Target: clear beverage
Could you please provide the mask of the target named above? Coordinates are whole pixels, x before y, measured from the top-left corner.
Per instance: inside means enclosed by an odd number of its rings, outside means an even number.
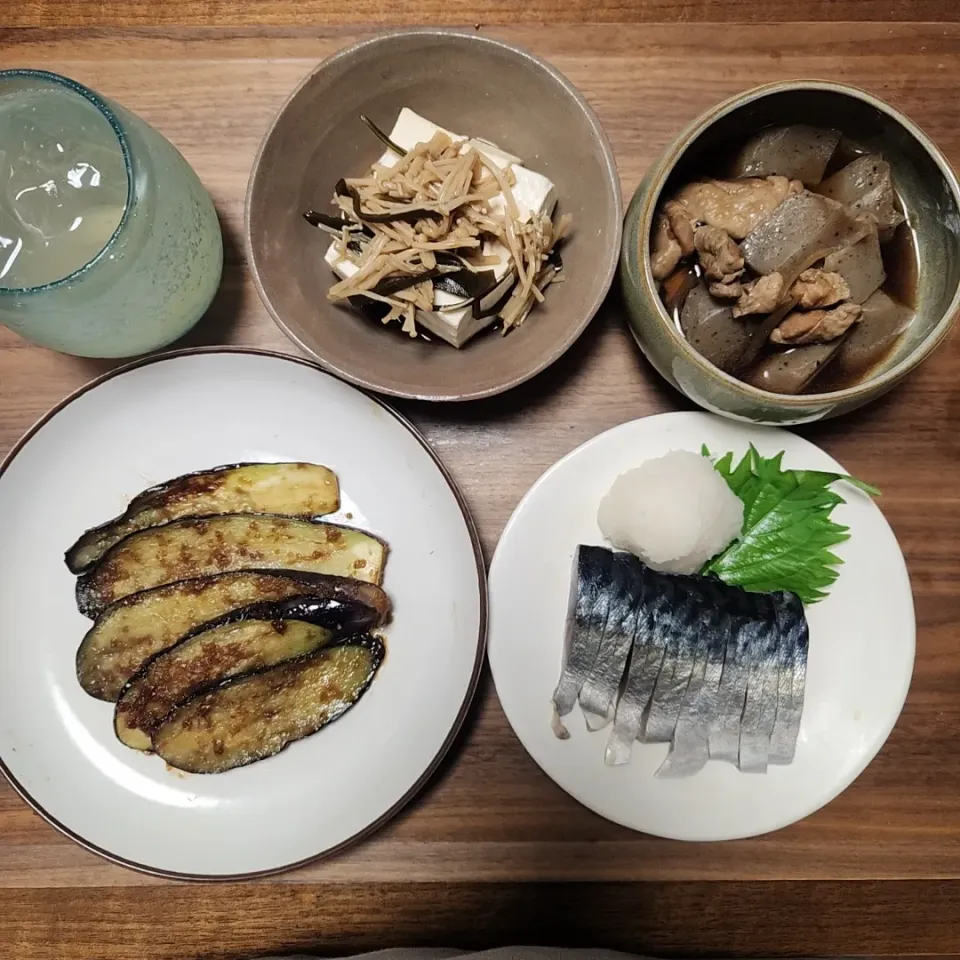
[[[126,168],[121,147],[108,121],[94,105],[65,88],[56,86],[0,94],[0,279],[5,287],[28,288],[49,284],[82,268],[106,246],[121,222],[128,193]]]
[[[102,357],[132,356],[169,344],[191,328],[204,313],[218,287],[222,266],[222,238],[213,204],[191,167],[168,141],[138,117],[73,81],[44,71],[0,71],[0,321],[34,342],[72,354]]]

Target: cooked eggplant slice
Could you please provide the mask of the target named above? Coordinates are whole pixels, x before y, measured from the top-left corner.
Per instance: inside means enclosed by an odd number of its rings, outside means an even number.
[[[237,570],[297,570],[351,577],[367,582],[380,583],[387,546],[369,534],[351,528],[307,520],[276,516],[230,514],[205,518],[188,518],[134,533],[111,548],[89,573],[78,579],[76,595],[80,612],[94,619],[106,607],[124,597],[168,583]]]
[[[375,637],[363,637],[342,642],[303,659],[230,680],[183,703],[172,711],[153,732],[153,750],[171,766],[192,773],[221,773],[277,754],[292,742],[311,735],[349,710],[369,687],[384,657],[383,643]]]
[[[65,560],[71,572],[78,574],[88,570],[115,544],[132,533],[181,518],[222,514],[273,514],[308,518],[333,513],[339,508],[339,490],[336,475],[326,467],[311,463],[285,462],[281,463],[249,463],[223,466],[183,476],[151,488],[138,495],[122,515],[86,532],[66,553]]]
[[[173,645],[187,633],[230,612],[257,602],[278,601],[297,596],[359,603],[369,610],[369,621],[362,629],[369,629],[383,622],[389,614],[390,601],[380,587],[354,579],[293,571],[238,571],[176,582],[131,595],[108,607],[86,634],[77,653],[77,676],[81,686],[92,697],[115,702],[124,685],[151,656]]]
[[[115,730],[119,739],[131,748],[149,750],[151,731],[175,706],[195,693],[228,678],[273,665],[311,653],[337,638],[362,632],[370,623],[370,609],[357,603],[296,597],[282,602],[254,604],[196,629],[172,647],[152,657],[126,684],[118,699],[114,717]]]

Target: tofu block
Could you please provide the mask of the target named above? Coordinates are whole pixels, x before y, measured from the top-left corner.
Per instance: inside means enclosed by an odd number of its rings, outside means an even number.
[[[556,205],[556,187],[547,177],[523,167],[517,158],[482,140],[471,140],[443,129],[452,139],[463,141],[463,150],[473,147],[503,169],[512,169],[516,182],[513,192],[521,220],[527,221],[533,216],[551,216]],[[453,310],[417,311],[417,324],[454,346],[459,347],[496,320],[496,315],[474,318],[471,305]],[[404,106],[389,134],[391,140],[406,151],[420,143],[429,141],[441,128]],[[491,267],[500,282],[480,305],[485,308],[496,304],[513,285],[513,273],[507,248],[497,241],[485,243],[483,253],[488,256],[498,256],[499,263]],[[325,260],[341,279],[346,279],[358,270],[353,263],[339,257],[335,240],[326,251]],[[458,298],[443,291],[435,291],[435,307],[449,307],[458,302]],[[388,148],[377,162],[387,168],[394,167],[401,157]],[[500,194],[490,200],[491,209],[503,213],[505,209],[505,198]]]

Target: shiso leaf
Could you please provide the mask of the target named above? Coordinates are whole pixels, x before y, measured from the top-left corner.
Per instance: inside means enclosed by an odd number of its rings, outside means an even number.
[[[808,604],[822,600],[839,575],[837,568],[843,561],[830,549],[850,538],[848,528],[830,519],[831,510],[846,501],[829,487],[843,480],[871,496],[880,496],[879,490],[850,476],[820,471],[782,469],[782,452],[764,459],[752,445],[736,465],[732,451],[714,461],[714,467],[744,504],[744,521],[740,536],[701,570],[702,575],[714,575],[725,582],[756,592],[792,591]],[[713,459],[705,445],[701,451],[704,456]]]

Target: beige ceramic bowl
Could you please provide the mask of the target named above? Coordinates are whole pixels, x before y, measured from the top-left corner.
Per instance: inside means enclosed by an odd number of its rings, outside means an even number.
[[[764,424],[796,424],[834,416],[853,410],[890,390],[922,362],[943,341],[956,320],[960,301],[960,186],[946,159],[928,137],[905,116],[866,92],[845,85],[819,81],[790,81],[757,88],[718,105],[696,120],[674,142],[648,172],[632,200],[625,221],[621,267],[622,284],[632,331],[649,361],[670,383],[704,408],[729,417]],[[786,396],[755,389],[718,370],[693,350],[674,325],[661,302],[649,265],[649,237],[659,197],[709,169],[709,157],[768,125],[794,122],[834,127],[881,154],[890,162],[895,182],[910,214],[919,250],[917,316],[892,355],[863,382],[837,392]]]
[[[549,65],[526,52],[474,33],[425,29],[387,34],[345,49],[321,64],[288,99],[268,132],[254,164],[247,196],[247,246],[260,296],[282,329],[306,352],[330,370],[359,385],[386,394],[431,400],[466,400],[493,395],[525,381],[559,358],[584,331],[611,285],[620,251],[622,212],[618,177],[612,150],[594,112],[571,83]],[[560,212],[573,215],[573,231],[563,248],[566,282],[551,289],[522,326],[506,335],[488,329],[459,350],[440,342],[408,338],[395,323],[390,329],[326,300],[334,276],[322,259],[330,237],[302,220],[305,209],[328,210],[338,178],[362,175],[383,149],[358,118],[363,113],[388,132],[404,105],[447,129],[494,142],[555,182]]]

